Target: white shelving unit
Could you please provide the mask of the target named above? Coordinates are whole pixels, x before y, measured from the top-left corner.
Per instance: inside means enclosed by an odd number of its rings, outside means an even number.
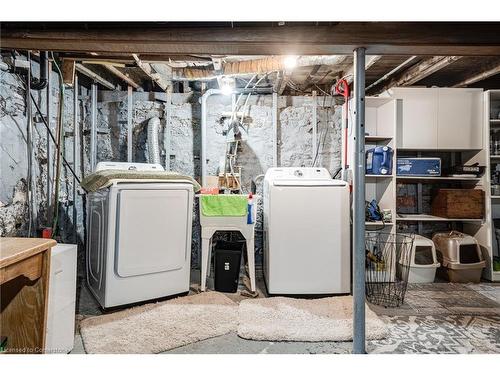
[[[490,129],[495,129],[500,132],[500,119],[492,119],[493,112],[500,113],[500,89],[484,93],[484,114],[478,113],[477,90],[463,89],[448,89],[439,91],[428,89],[403,89],[404,93],[410,92],[409,104],[405,105],[405,99],[397,95],[390,97],[366,97],[365,122],[365,137],[366,149],[379,145],[386,145],[394,150],[392,175],[365,175],[366,201],[376,199],[381,209],[390,209],[392,213],[392,223],[366,222],[366,231],[383,228],[384,233],[396,234],[399,226],[413,222],[419,224],[419,230],[424,223],[447,223],[461,225],[463,231],[475,237],[480,245],[488,264],[482,277],[494,281],[500,281],[500,272],[493,272],[491,261],[497,245],[495,240],[492,218],[500,218],[500,195],[491,197],[490,180],[490,166],[500,164],[500,155],[490,155],[489,150]],[[399,183],[416,184],[441,184],[450,183],[468,188],[484,189],[486,202],[484,219],[453,219],[424,214],[397,214],[396,188]],[[396,176],[396,162],[398,152],[411,152],[418,153],[449,152],[459,156],[464,164],[478,163],[487,167],[485,172],[481,178],[461,176],[420,177],[416,176]],[[462,117],[458,123],[439,115],[439,108],[434,108],[435,104],[444,100],[440,97],[446,98],[447,110],[466,105],[469,96],[473,115]],[[421,137],[421,141],[415,141],[422,123],[427,117],[432,124],[424,131],[436,131],[436,137],[429,142]],[[462,124],[466,133],[473,132],[470,143],[461,141],[455,136],[461,133]],[[438,130],[438,123],[443,130],[456,125],[454,138],[445,139],[447,132]],[[410,134],[407,125],[402,126],[405,119],[415,122]],[[352,151],[354,135],[351,128],[348,147]],[[426,107],[433,109],[432,115],[426,116]],[[348,121],[353,125],[352,110]],[[453,98],[457,98],[457,103],[453,103]],[[470,122],[466,123],[465,118],[469,118]],[[404,148],[398,148],[398,144]]]
[[[427,214],[400,214],[396,216],[396,221],[410,221],[433,222],[476,222],[480,223],[484,221],[483,219],[453,219],[441,217],[436,216]]]
[[[491,179],[492,173],[500,163],[500,155],[493,155],[490,151],[489,145],[492,132],[500,132],[500,120],[498,116],[500,112],[500,90],[489,90],[484,93],[484,112],[486,135],[485,139],[488,157],[487,164],[486,181],[485,186],[487,225],[487,232],[485,235],[488,245],[485,250],[487,257],[487,268],[485,272],[485,277],[493,281],[500,281],[500,271],[494,271],[493,266],[491,261],[494,256],[500,256],[493,223],[493,220],[500,218],[500,196],[495,195],[491,195],[491,187],[492,183]]]
[[[395,142],[397,114],[397,100],[390,98],[380,98],[366,97],[365,126],[366,131],[365,138],[365,149],[367,150],[376,146],[389,146],[396,152]],[[365,224],[367,231],[382,229],[384,233],[395,233],[396,201],[396,192],[395,163],[393,163],[393,169],[391,174],[387,175],[365,175],[365,180],[366,200],[370,201],[374,198],[378,203],[381,209],[391,209],[393,221],[389,223],[377,222],[366,222]],[[349,142],[348,146],[352,151],[354,135],[352,132],[349,137]],[[350,116],[349,120],[352,125],[355,121]],[[395,153],[392,160],[396,160]]]

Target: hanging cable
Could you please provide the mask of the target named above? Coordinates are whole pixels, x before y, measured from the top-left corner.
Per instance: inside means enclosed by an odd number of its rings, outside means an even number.
[[[56,161],[56,171],[54,193],[54,199],[53,208],[54,216],[52,226],[52,236],[55,237],[58,223],[59,215],[59,192],[60,186],[61,164],[61,160],[63,155],[64,149],[63,139],[64,125],[62,120],[64,104],[64,86],[62,73],[54,57],[53,52],[51,52],[52,58],[57,71],[59,75],[60,90],[59,93],[58,120],[56,135],[57,133],[57,141],[56,145],[58,150]]]
[[[59,150],[61,150],[54,135],[49,126],[46,120],[42,115],[40,108],[34,100],[32,94],[30,94],[32,99],[32,102],[41,118],[43,123],[48,131],[49,134],[56,147],[56,152],[62,152]],[[80,185],[81,187],[81,181],[69,163],[64,156],[64,155],[61,154],[62,160],[65,165],[70,171],[70,172]]]

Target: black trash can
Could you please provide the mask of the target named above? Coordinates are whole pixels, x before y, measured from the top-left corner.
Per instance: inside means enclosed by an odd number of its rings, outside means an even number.
[[[240,266],[242,253],[245,245],[244,241],[229,242],[227,241],[217,241],[215,246],[214,255],[215,280],[214,281],[215,290],[220,292],[233,293],[237,291],[239,280]]]

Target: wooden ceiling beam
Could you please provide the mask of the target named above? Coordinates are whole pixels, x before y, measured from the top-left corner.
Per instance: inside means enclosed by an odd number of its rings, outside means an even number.
[[[153,68],[151,64],[142,61],[137,54],[131,54],[136,62],[137,66],[159,86],[163,91],[168,92],[171,87],[171,82],[168,77],[164,77],[158,72]]]
[[[82,65],[83,64],[76,63],[75,66],[76,70],[82,74],[86,75],[87,77],[109,89],[114,90],[118,88],[115,85],[88,68]]]
[[[108,64],[102,64],[106,69],[125,82],[130,86],[131,86],[136,89],[140,88],[142,86],[141,85],[137,83],[125,74],[120,71],[119,69],[112,65]]]
[[[500,55],[500,36],[498,23],[490,22],[342,22],[333,24],[305,25],[296,25],[292,23],[279,27],[273,27],[268,24],[258,25],[215,26],[190,24],[173,26],[152,23],[150,27],[144,24],[132,27],[128,24],[84,23],[75,23],[64,25],[53,23],[16,24],[2,22],[0,26],[0,44],[6,49],[43,50],[73,52],[119,53],[156,55],[207,54],[234,55],[330,55],[334,54],[351,55],[355,48],[365,47],[367,55],[406,55],[487,56]]]
[[[392,80],[388,84],[383,87],[383,91],[393,87],[409,86],[414,84],[436,72],[448,66],[462,57],[460,56],[436,56],[431,58],[425,59],[419,63],[404,71],[399,77]]]
[[[464,87],[472,84],[486,79],[498,74],[500,74],[500,63],[490,69],[481,72],[473,75],[453,85],[452,87]]]

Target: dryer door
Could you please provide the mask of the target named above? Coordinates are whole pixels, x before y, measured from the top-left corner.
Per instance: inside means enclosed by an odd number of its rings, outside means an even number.
[[[187,254],[188,242],[187,244],[188,224],[189,211],[188,190],[125,189],[119,191],[117,202],[117,224],[115,256],[115,273],[121,277],[130,277],[153,273],[177,270],[183,267]]]

